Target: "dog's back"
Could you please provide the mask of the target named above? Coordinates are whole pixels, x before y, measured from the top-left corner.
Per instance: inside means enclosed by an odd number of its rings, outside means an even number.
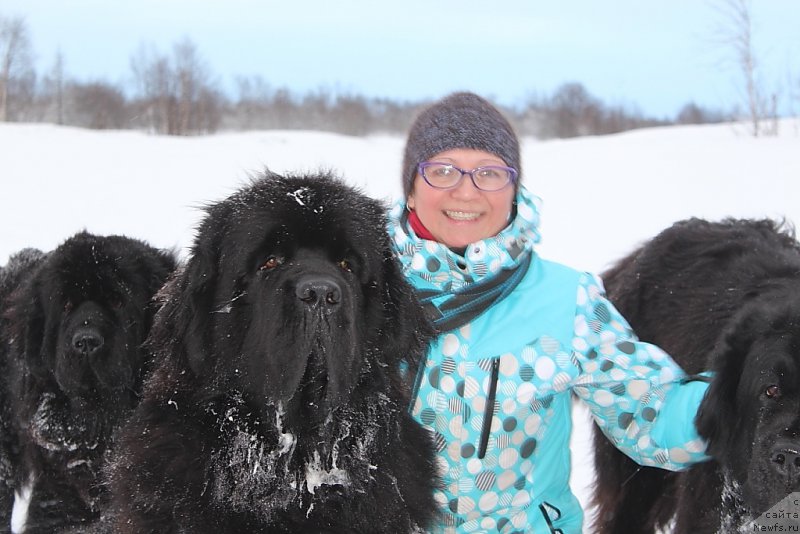
[[[713,222],[692,218],[675,224],[603,273],[602,277],[610,300],[629,322],[639,338],[655,344],[667,351],[688,373],[696,373],[706,369],[706,357],[712,349],[720,333],[720,329],[745,302],[768,284],[777,280],[796,277],[800,266],[800,248],[791,229],[772,220],[728,220]],[[699,324],[717,326],[701,330],[695,327]],[[680,334],[688,331],[693,332],[691,338]]]
[[[611,267],[602,275],[609,298],[631,325],[639,338],[659,346],[669,353],[688,374],[696,374],[710,368],[709,356],[714,352],[724,328],[745,304],[776,285],[791,283],[800,287],[800,249],[792,229],[784,224],[769,220],[730,220],[711,222],[699,219],[689,219],[675,224]],[[677,485],[680,474],[639,466],[615,449],[596,428],[594,438],[597,479],[593,500],[597,509],[596,532],[603,534],[652,533],[668,524],[673,517],[679,502]],[[692,468],[707,470],[710,478],[719,476],[711,466],[703,464]],[[699,501],[710,496],[698,495]]]

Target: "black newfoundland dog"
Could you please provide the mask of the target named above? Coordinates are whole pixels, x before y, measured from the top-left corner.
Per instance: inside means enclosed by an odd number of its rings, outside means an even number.
[[[716,223],[693,219],[675,224],[611,269],[604,277],[609,296],[641,338],[665,348],[690,375],[709,369],[714,375],[695,422],[714,460],[696,465],[679,474],[638,466],[621,454],[595,429],[597,484],[594,499],[598,507],[597,525],[599,533],[651,533],[673,521],[675,533],[698,533],[752,531],[745,525],[800,488],[800,247],[791,231],[770,220],[728,220]]]
[[[165,287],[162,306],[148,342],[160,364],[146,384],[143,401],[123,430],[112,471],[116,533],[408,533],[424,527],[434,518],[435,454],[430,434],[411,420],[404,361],[412,375],[432,333],[391,252],[383,207],[328,174],[289,177],[267,174],[227,199],[209,207],[185,269]]]
[[[138,402],[148,357],[141,347],[151,326],[155,311],[152,298],[176,266],[173,253],[157,250],[140,241],[120,236],[98,236],[84,232],[74,235],[47,255],[29,248],[15,255],[0,271],[0,418],[1,520],[0,531],[7,531],[15,492],[30,491],[25,532],[54,532],[69,525],[92,523],[100,516],[105,495],[101,471],[114,432]]]

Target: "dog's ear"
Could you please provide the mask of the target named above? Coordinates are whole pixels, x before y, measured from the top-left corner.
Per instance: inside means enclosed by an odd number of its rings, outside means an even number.
[[[156,298],[161,304],[146,344],[148,349],[153,352],[183,358],[193,372],[198,375],[203,372],[211,342],[210,321],[218,271],[218,246],[214,235],[210,232],[208,224],[204,224],[200,231],[191,255],[185,267],[176,269],[172,278],[164,286]]]
[[[719,343],[711,356],[713,377],[698,411],[695,422],[699,435],[707,441],[709,454],[720,459],[726,451],[730,451],[737,436],[738,421],[742,418],[737,405],[737,392],[741,380],[745,362],[758,332],[763,331],[759,314],[752,309],[744,309],[734,319],[721,335]]]
[[[42,272],[41,267],[48,255],[37,249],[27,248],[11,256],[7,265],[0,269],[0,322],[4,323],[5,332],[0,332],[5,341],[10,343],[10,353],[22,364],[26,365],[35,376],[42,377],[47,374],[43,360],[43,353],[46,318],[45,303],[40,296],[42,294],[40,288]]]
[[[145,263],[138,268],[139,272],[147,273],[146,286],[148,295],[150,295],[150,300],[147,305],[145,310],[146,314],[146,326],[148,332],[152,326],[154,316],[163,300],[159,297],[167,292],[165,290],[165,285],[174,275],[178,268],[178,264],[177,253],[173,250],[153,250],[142,261]]]
[[[176,251],[172,250],[156,250],[152,254],[148,259],[147,273],[149,273],[148,286],[148,291],[154,295],[163,285],[169,277],[177,268],[178,263]]]
[[[395,364],[404,359],[414,370],[425,357],[430,342],[435,333],[435,329],[418,300],[413,289],[402,273],[399,262],[387,242],[383,252],[384,310],[386,321],[384,348],[385,352],[396,360],[387,363]]]
[[[10,306],[7,311],[10,322],[9,328],[13,342],[17,347],[12,351],[22,361],[18,362],[23,365],[38,379],[45,379],[48,373],[45,361],[46,355],[42,353],[45,349],[46,321],[47,313],[40,295],[40,284],[38,279],[35,277],[18,288],[10,297]]]

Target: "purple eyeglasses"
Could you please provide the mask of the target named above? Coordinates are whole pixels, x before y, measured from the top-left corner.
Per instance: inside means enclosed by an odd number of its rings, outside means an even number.
[[[488,192],[498,191],[515,181],[518,173],[514,168],[502,166],[482,166],[467,171],[449,163],[431,161],[418,164],[418,172],[430,187],[445,190],[458,186],[465,175],[469,175],[472,182],[477,189]]]

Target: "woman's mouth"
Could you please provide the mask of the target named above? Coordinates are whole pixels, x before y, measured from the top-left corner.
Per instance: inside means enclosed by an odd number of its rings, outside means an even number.
[[[480,217],[481,214],[477,212],[469,212],[459,211],[445,210],[444,212],[447,217],[454,220],[459,221],[470,221],[475,220]]]

